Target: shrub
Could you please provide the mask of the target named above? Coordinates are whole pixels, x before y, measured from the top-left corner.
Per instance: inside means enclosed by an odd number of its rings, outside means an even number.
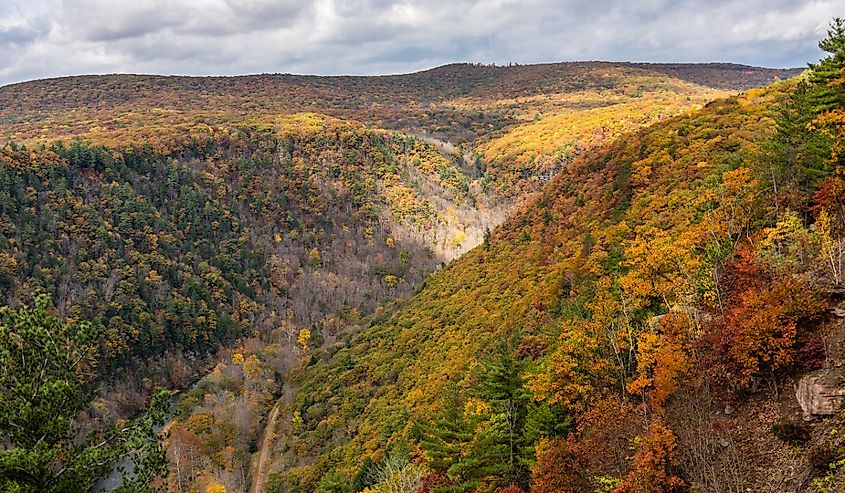
[[[783,417],[771,425],[771,430],[774,435],[781,440],[786,443],[794,445],[806,444],[811,438],[809,427],[803,422],[799,422]]]

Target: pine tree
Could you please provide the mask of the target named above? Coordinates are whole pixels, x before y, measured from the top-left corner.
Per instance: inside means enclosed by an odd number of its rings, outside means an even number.
[[[91,324],[83,323],[72,326],[63,323],[49,311],[50,301],[46,294],[36,297],[35,306],[16,309],[0,308],[0,438],[6,445],[0,452],[0,491],[54,493],[87,491],[99,477],[103,476],[119,458],[131,453],[136,459],[134,476],[125,483],[130,491],[141,491],[163,468],[166,460],[154,430],[163,423],[164,412],[169,404],[169,397],[166,393],[157,395],[148,414],[127,426],[106,431],[82,440],[74,424],[75,417],[92,403],[93,394],[90,390],[96,354],[96,334]]]
[[[436,491],[463,491],[462,487],[467,486],[470,481],[470,466],[474,461],[466,455],[474,436],[475,424],[466,414],[464,410],[466,402],[461,393],[455,386],[448,386],[443,392],[443,407],[439,413],[426,421],[418,422],[415,427],[415,435],[423,449],[430,468],[446,474],[453,483]]]
[[[512,484],[527,485],[529,472],[526,466],[526,458],[521,454],[532,445],[526,442],[525,429],[529,408],[533,402],[533,398],[524,386],[522,375],[524,364],[515,358],[512,349],[507,344],[500,344],[495,354],[482,363],[478,378],[478,384],[475,394],[478,398],[489,404],[494,417],[489,433],[485,438],[488,442],[487,450],[501,452],[501,486]]]
[[[830,146],[830,139],[824,135],[809,128],[815,114],[813,110],[813,87],[803,80],[794,91],[790,93],[780,107],[776,116],[777,130],[767,146],[770,166],[770,170],[760,174],[774,194],[773,198],[791,208],[803,210],[807,204],[801,203],[821,178],[827,174],[824,169]]]
[[[845,20],[836,17],[832,22],[827,32],[827,37],[819,42],[819,48],[830,54],[817,64],[810,64],[811,71],[810,80],[817,89],[814,95],[815,113],[845,106],[845,89],[842,84],[836,82],[843,78],[843,71],[845,67]]]
[[[776,116],[777,130],[767,147],[769,170],[761,175],[773,193],[773,198],[788,208],[803,210],[807,208],[806,197],[810,196],[823,178],[829,175],[835,165],[830,159],[833,142],[829,134],[818,130],[817,118],[820,114],[845,107],[845,60],[845,20],[837,18],[832,22],[826,38],[819,43],[819,47],[830,55],[816,64],[811,64],[808,80],[800,82],[781,105]]]

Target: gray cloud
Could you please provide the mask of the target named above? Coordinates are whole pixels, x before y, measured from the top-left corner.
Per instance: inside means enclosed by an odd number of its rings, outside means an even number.
[[[0,0],[0,84],[36,78],[87,73],[149,73],[202,75],[277,72],[328,74],[365,74],[406,72],[457,61],[492,63],[528,63],[573,60],[621,60],[667,62],[729,61],[775,67],[803,66],[821,55],[816,45],[832,16],[845,14],[845,0],[544,0]]]

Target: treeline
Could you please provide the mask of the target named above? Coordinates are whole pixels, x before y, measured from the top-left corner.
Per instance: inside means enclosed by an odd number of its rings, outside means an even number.
[[[0,225],[4,233],[0,241],[0,287],[3,299],[12,306],[31,303],[37,293],[50,293],[61,316],[71,321],[88,320],[97,328],[103,362],[116,367],[169,350],[206,352],[255,331],[267,334],[285,321],[320,332],[323,318],[347,312],[350,324],[379,307],[385,298],[408,292],[423,278],[448,252],[446,232],[465,228],[454,218],[443,218],[410,175],[411,171],[439,188],[442,199],[470,212],[465,176],[454,164],[420,141],[313,116],[289,119],[281,132],[245,128],[192,139],[164,154],[137,141],[115,149],[75,140],[36,148],[11,144],[0,150]]]
[[[560,157],[574,143],[583,148],[684,109],[727,94],[724,90],[746,89],[777,80],[793,71],[713,64],[676,66],[594,62],[582,62],[508,67],[489,67],[455,64],[413,74],[384,77],[320,77],[281,75],[263,75],[239,77],[168,77],[124,75],[67,77],[12,85],[0,89],[0,140],[32,143],[87,136],[99,139],[104,135],[144,130],[153,138],[190,125],[237,126],[251,121],[263,126],[273,125],[278,116],[316,112],[376,127],[443,140],[460,148],[460,156],[478,154],[485,158],[478,164],[484,176],[479,185],[496,201],[519,200],[525,192],[536,192],[562,165]],[[628,104],[608,111],[607,107]]]
[[[810,428],[779,409],[794,404],[789,383],[794,375],[825,365],[827,341],[841,328],[829,314],[832,293],[841,288],[845,246],[845,181],[843,155],[845,24],[837,19],[820,47],[830,54],[802,78],[708,104],[703,110],[670,119],[616,141],[569,164],[536,199],[490,236],[483,245],[429,280],[420,294],[390,320],[365,330],[346,347],[314,359],[301,377],[293,411],[299,418],[279,456],[277,480],[293,491],[573,491],[662,492],[692,490],[792,489],[809,484],[817,491],[832,491],[842,483],[840,415]],[[515,341],[491,352],[502,341]]]

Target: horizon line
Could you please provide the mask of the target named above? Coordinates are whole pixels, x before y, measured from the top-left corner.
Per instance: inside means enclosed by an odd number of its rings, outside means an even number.
[[[280,76],[326,78],[380,78],[410,76],[432,71],[452,66],[467,66],[506,69],[536,66],[574,64],[587,64],[591,63],[617,65],[694,66],[721,65],[786,72],[806,69],[808,67],[768,67],[735,62],[721,61],[695,62],[666,62],[606,60],[568,60],[564,61],[527,63],[510,62],[506,64],[474,62],[451,62],[415,71],[373,74],[324,74],[281,72],[261,72],[234,74],[184,74],[172,73],[116,72],[84,73],[51,76],[24,80],[0,84],[0,90],[13,86],[37,82],[74,78],[127,76],[146,77],[179,78],[239,78],[267,76]]]

